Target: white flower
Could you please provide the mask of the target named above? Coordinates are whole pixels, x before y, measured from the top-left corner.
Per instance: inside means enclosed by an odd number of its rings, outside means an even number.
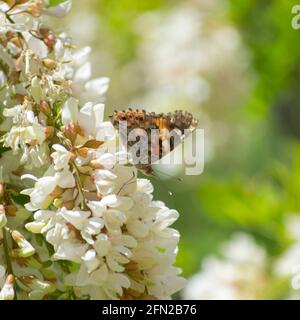
[[[64,32],[58,34],[44,25],[44,15],[64,16],[71,9],[71,1],[65,1],[52,8],[46,0],[18,3],[10,9],[8,4],[0,2],[0,32],[5,45],[0,45],[0,59],[6,67],[5,72],[0,72],[0,96],[3,107],[3,121],[0,126],[3,146],[11,150],[1,152],[0,168],[3,173],[2,181],[9,183],[9,191],[22,188],[21,194],[29,196],[28,202],[23,206],[16,201],[17,215],[8,217],[0,209],[0,238],[4,226],[8,225],[13,240],[8,243],[12,258],[13,276],[6,274],[2,243],[0,247],[0,299],[14,299],[14,277],[18,282],[18,299],[42,299],[47,295],[51,299],[55,298],[66,299],[71,291],[79,300],[84,298],[97,299],[146,298],[148,294],[158,299],[168,298],[183,286],[183,280],[179,275],[180,271],[173,266],[176,258],[179,233],[170,227],[178,217],[178,212],[167,208],[163,203],[153,201],[153,187],[147,179],[137,179],[137,169],[127,166],[127,152],[116,152],[116,131],[111,123],[104,121],[104,95],[108,88],[109,79],[104,77],[92,79],[92,67],[87,58],[92,50],[88,47],[75,51],[70,37]],[[10,15],[15,23],[6,18]],[[15,199],[12,195],[12,210]],[[22,258],[21,264],[15,257]]]
[[[26,169],[31,170],[34,168],[40,168],[49,165],[49,148],[47,143],[45,142],[44,142],[40,145],[36,145],[28,147],[29,146],[24,146],[23,149],[24,147],[23,153],[19,161],[19,163],[25,167]]]
[[[104,204],[106,196],[100,201],[90,201],[88,204],[93,214],[93,216],[98,217],[102,217],[105,225],[108,231],[121,232],[121,228],[127,220],[127,215],[122,210],[110,208],[106,205]]]
[[[60,188],[66,189],[75,187],[76,184],[74,176],[70,171],[68,167],[67,169],[66,166],[63,170],[55,173],[55,179],[57,186],[62,187]]]
[[[99,78],[91,80],[86,83],[84,87],[84,92],[83,90],[82,96],[85,101],[101,102],[103,99],[103,95],[107,92],[109,85],[110,79],[105,77],[106,78]]]
[[[30,211],[35,211],[39,209],[47,209],[52,202],[54,198],[52,194],[57,186],[63,189],[73,188],[76,184],[74,176],[70,171],[67,162],[68,158],[67,151],[62,147],[58,145],[54,145],[57,151],[52,154],[52,157],[54,160],[55,165],[50,167],[45,174],[45,176],[39,179],[32,175],[27,174],[22,176],[22,179],[30,179],[35,181],[34,188],[25,189],[20,193],[30,196],[30,200],[31,202],[25,205],[26,209]],[[62,171],[55,171],[55,166],[57,169],[63,167]]]
[[[87,137],[92,136],[90,137],[95,137],[97,140],[97,134],[98,128],[101,124],[103,122],[104,112],[104,105],[102,104],[98,104],[94,105],[93,103],[86,103],[80,110],[78,118],[79,125],[83,128]]]
[[[44,209],[48,208],[48,207],[53,200],[53,199],[50,195],[54,190],[57,184],[56,183],[56,178],[54,177],[48,176],[38,179],[36,177],[28,175],[24,175],[22,179],[28,178],[33,180],[37,182],[35,182],[34,188],[32,188],[26,189],[21,192],[21,194],[28,195],[30,198],[30,203],[26,204],[25,208],[30,211],[35,211],[39,209]]]
[[[24,37],[29,48],[31,52],[32,52],[38,57],[42,59],[47,57],[48,53],[48,51],[47,47],[44,42],[31,35],[31,34],[26,32],[25,34],[24,32]],[[34,73],[32,71],[36,69],[36,66],[34,66],[34,61],[29,61],[27,65],[27,69],[26,72],[27,74],[32,73]]]
[[[35,101],[39,104],[43,97],[43,94],[39,79],[35,76],[36,77],[32,78],[31,85],[31,93]]]
[[[53,257],[54,259],[59,260],[68,260],[73,262],[80,263],[81,262],[81,258],[85,253],[88,248],[88,245],[83,243],[79,241],[74,241],[67,240],[60,242],[55,249],[55,253]]]
[[[51,154],[54,164],[54,169],[58,171],[61,170],[65,169],[68,166],[71,155],[69,151],[64,148],[63,146],[56,144],[51,147],[56,151]]]
[[[224,254],[224,259],[212,257],[206,257],[203,263],[201,271],[190,279],[184,291],[184,298],[197,300],[202,299],[226,299],[224,300],[258,299],[261,288],[263,288],[265,280],[267,276],[266,269],[267,264],[265,251],[257,245],[251,237],[245,234],[239,233],[233,236],[231,241],[227,243],[223,246]],[[253,283],[257,284],[254,288]]]
[[[12,276],[11,275],[6,278],[6,269],[0,263],[0,300],[13,300],[15,295],[14,292],[14,280]]]
[[[76,123],[78,119],[78,108],[79,102],[78,100],[73,98],[74,97],[70,97],[65,103],[62,109],[62,122],[65,126],[66,125],[73,122],[74,123]]]
[[[68,14],[72,7],[72,0],[68,0],[61,3],[56,6],[45,9],[44,8],[44,13],[48,15],[57,17],[62,18]]]
[[[294,267],[293,270],[294,275],[292,281],[292,285],[293,289],[297,290],[300,289],[300,266],[298,265]]]
[[[27,110],[26,106],[22,105],[19,105],[12,108],[4,108],[3,115],[8,118],[11,118],[14,124],[9,131],[5,136],[4,145],[13,149],[14,152],[17,152],[20,148],[25,149],[27,148],[26,144],[31,144],[29,143],[35,142],[35,144],[41,145],[45,141],[46,137],[45,131],[43,126],[39,123],[37,118],[32,110]]]

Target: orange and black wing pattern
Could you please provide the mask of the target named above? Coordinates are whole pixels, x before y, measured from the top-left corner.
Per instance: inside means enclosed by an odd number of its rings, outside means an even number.
[[[172,151],[183,141],[185,137],[195,129],[197,128],[198,122],[191,113],[180,111],[171,112],[166,114],[162,113],[158,114],[153,112],[148,112],[144,110],[128,108],[127,110],[119,111],[115,111],[113,115],[109,118],[116,130],[120,132],[120,141],[126,141],[127,147],[131,147],[134,143],[127,139],[133,129],[141,135],[147,135],[148,143],[148,164],[136,164],[137,168],[150,175],[152,174],[152,167],[153,159],[159,160],[167,154]],[[126,136],[124,136],[120,130],[120,125],[123,121],[127,127]],[[154,141],[158,141],[153,144],[153,138],[155,135]]]

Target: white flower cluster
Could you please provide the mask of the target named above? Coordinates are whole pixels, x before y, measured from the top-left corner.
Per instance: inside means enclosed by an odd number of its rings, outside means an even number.
[[[105,78],[92,79],[91,65],[88,59],[90,48],[76,50],[69,36],[64,33],[57,34],[47,26],[46,15],[62,17],[71,9],[71,1],[65,1],[55,7],[49,7],[47,1],[37,0],[0,1],[0,91],[3,120],[0,126],[2,147],[0,160],[1,176],[0,192],[3,204],[0,211],[0,299],[65,299],[166,299],[183,287],[184,281],[179,275],[180,270],[173,266],[176,258],[179,233],[170,227],[178,217],[178,212],[169,209],[161,202],[153,201],[153,187],[148,180],[138,178],[134,167],[116,164],[117,154],[111,153],[109,147],[116,139],[115,130],[109,122],[103,121],[104,113],[103,96],[108,88],[109,80]]]
[[[291,283],[291,287],[296,290],[300,290],[300,235],[300,218],[298,214],[289,214],[286,219],[285,228],[286,226],[286,232],[290,240],[292,240],[291,244],[288,247],[277,260],[274,264],[274,272],[276,276],[281,278],[292,279]],[[291,293],[289,298],[293,299],[295,298],[299,299],[299,292],[295,291]]]
[[[266,253],[263,248],[259,247],[249,235],[243,233],[239,233],[234,235],[231,241],[226,243],[222,251],[224,259],[213,257],[207,257],[203,263],[201,272],[191,278],[184,291],[184,298],[196,300],[230,300],[253,299],[259,299],[262,295],[262,290],[266,282],[267,268],[267,258]]]

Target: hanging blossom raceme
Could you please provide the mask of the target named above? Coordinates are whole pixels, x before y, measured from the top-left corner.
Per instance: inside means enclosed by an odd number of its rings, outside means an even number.
[[[176,258],[179,233],[170,227],[178,217],[178,213],[168,208],[161,202],[152,200],[153,187],[147,179],[138,179],[136,168],[116,163],[123,154],[110,151],[117,138],[111,123],[103,121],[104,110],[103,97],[108,88],[109,80],[105,78],[91,79],[91,66],[88,60],[90,48],[76,49],[69,36],[64,33],[57,33],[47,26],[47,16],[64,17],[71,8],[71,1],[66,1],[54,7],[49,5],[48,1],[34,0],[0,1],[0,88],[2,121],[0,126],[1,136],[1,176],[0,193],[2,201],[0,212],[0,299],[166,299],[183,287],[184,282],[174,264]]]

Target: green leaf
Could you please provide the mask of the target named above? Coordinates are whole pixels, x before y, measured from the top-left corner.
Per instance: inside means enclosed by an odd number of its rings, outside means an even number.
[[[59,4],[64,2],[67,0],[50,0],[49,3],[48,7],[53,7],[59,5]]]

